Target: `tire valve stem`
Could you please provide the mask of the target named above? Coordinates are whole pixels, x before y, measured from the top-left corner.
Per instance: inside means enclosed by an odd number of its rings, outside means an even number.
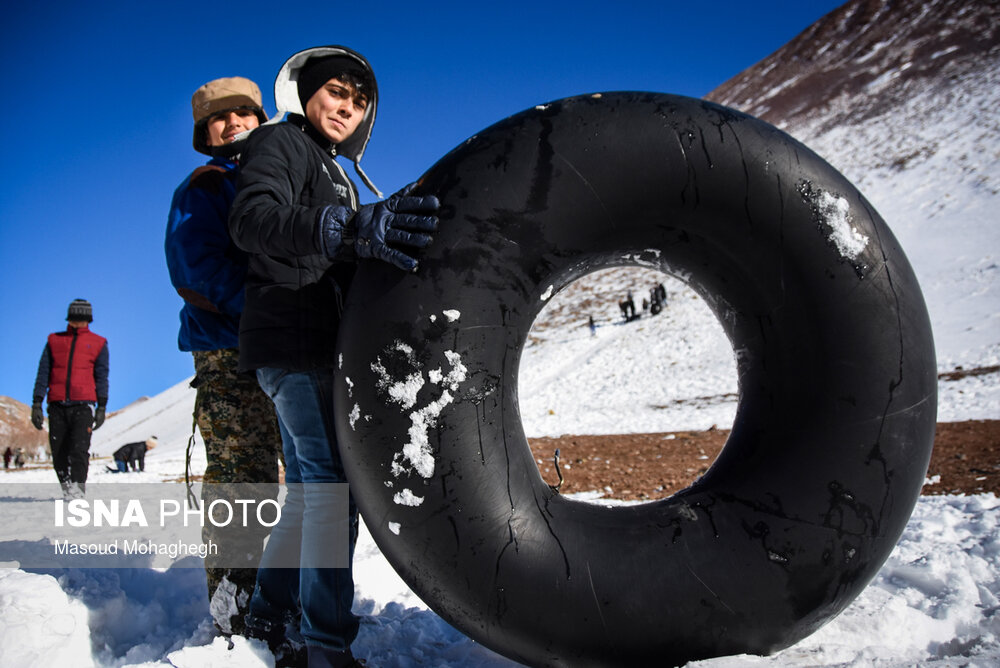
[[[559,464],[560,454],[560,449],[557,448],[554,453],[554,465],[559,481],[557,485],[550,485],[550,487],[554,492],[559,493],[561,487],[564,481]]]

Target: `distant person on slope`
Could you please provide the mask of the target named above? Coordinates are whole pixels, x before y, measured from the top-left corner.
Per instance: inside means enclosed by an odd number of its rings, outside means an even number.
[[[89,330],[89,324],[92,320],[92,305],[86,300],[76,299],[69,306],[66,318],[68,325],[66,330],[50,334],[40,359],[34,388],[31,422],[38,431],[44,428],[43,400],[48,394],[49,439],[54,468],[66,498],[83,498],[89,470],[89,453],[92,431],[103,425],[108,396],[109,354],[106,339]]]
[[[379,194],[358,165],[371,135],[378,102],[377,86],[370,65],[361,55],[341,46],[311,48],[293,55],[281,68],[274,85],[277,109],[290,112],[285,122],[263,126],[250,134],[244,151],[238,193],[230,215],[230,230],[237,244],[251,254],[246,306],[240,328],[240,368],[255,370],[260,384],[275,403],[281,427],[286,466],[289,489],[282,513],[265,551],[247,621],[247,634],[267,641],[280,663],[303,660],[284,639],[286,621],[301,613],[300,628],[310,666],[359,666],[350,649],[360,623],[351,610],[354,592],[352,568],[321,568],[308,565],[331,562],[323,541],[339,521],[327,512],[325,483],[347,483],[337,446],[332,409],[339,311],[359,259],[372,258],[410,272],[417,268],[417,259],[396,247],[425,248],[437,223],[438,198],[412,196],[405,190],[378,203],[360,205],[357,189],[335,157],[339,155],[353,162],[362,181]],[[271,555],[291,550],[300,557],[301,569],[268,567]],[[357,534],[357,511],[352,499],[349,503],[350,557]]]
[[[112,469],[108,466],[108,470],[115,473],[128,471],[130,469],[133,471],[144,471],[144,464],[146,452],[156,447],[158,443],[156,436],[152,436],[145,441],[134,442],[126,444],[114,452],[113,457],[116,464],[116,468]]]
[[[280,440],[274,408],[252,374],[238,373],[238,334],[247,268],[247,254],[232,244],[227,227],[228,213],[235,195],[239,156],[218,156],[193,171],[175,191],[169,213],[165,243],[166,258],[172,284],[185,303],[180,311],[179,350],[192,352],[196,375],[191,386],[196,387],[195,418],[205,444],[207,464],[203,479],[203,500],[207,504],[235,483],[277,483]],[[197,89],[192,97],[194,150],[209,156],[233,143],[239,133],[255,128],[266,119],[258,86],[247,78],[232,77],[213,80]],[[251,567],[231,569],[213,564],[214,558],[206,558],[206,573],[211,612],[216,626],[223,635],[241,634],[266,533],[261,535],[253,553],[247,556]],[[227,534],[237,529],[206,523],[202,538],[206,543],[253,546],[256,540]]]

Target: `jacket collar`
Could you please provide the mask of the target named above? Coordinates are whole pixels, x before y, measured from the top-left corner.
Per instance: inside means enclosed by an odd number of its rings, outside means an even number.
[[[215,156],[205,164],[209,165],[216,166],[229,170],[235,169],[238,165],[238,160],[239,154],[230,157],[222,156]]]
[[[312,125],[305,117],[298,114],[288,114],[287,121],[291,124],[299,128],[325,152],[332,156],[337,156],[337,145],[332,142]]]

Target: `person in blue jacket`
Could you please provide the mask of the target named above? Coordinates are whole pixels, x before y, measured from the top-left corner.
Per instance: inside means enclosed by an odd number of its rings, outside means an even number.
[[[207,467],[204,474],[203,499],[207,504],[234,483],[277,483],[281,441],[273,405],[260,388],[253,374],[238,373],[238,328],[244,304],[244,284],[247,272],[247,254],[235,246],[228,233],[227,219],[236,190],[238,156],[214,155],[234,146],[236,138],[267,120],[258,86],[244,77],[228,77],[207,82],[191,97],[194,120],[193,146],[198,152],[215,157],[193,171],[174,192],[167,226],[165,248],[171,282],[184,302],[180,314],[179,349],[192,352],[196,374],[191,386],[196,386],[195,417],[206,448]],[[224,635],[241,634],[265,535],[253,554],[246,554],[247,568],[225,568],[205,559],[211,612],[217,628]],[[216,527],[208,522],[202,536],[206,543],[227,544],[227,527]],[[230,535],[228,545],[247,545],[246,536]]]

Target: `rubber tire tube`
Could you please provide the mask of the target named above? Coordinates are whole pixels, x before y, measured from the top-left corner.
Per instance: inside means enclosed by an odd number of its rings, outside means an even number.
[[[543,666],[667,665],[737,653],[767,654],[794,644],[840,613],[872,579],[895,545],[916,502],[927,470],[936,422],[936,366],[929,318],[914,273],[888,226],[851,183],[801,143],[760,120],[701,100],[656,93],[619,92],[569,98],[530,109],[493,125],[450,152],[424,175],[415,193],[435,193],[442,202],[439,232],[412,275],[374,261],[362,263],[343,313],[335,394],[336,429],[352,492],[380,550],[414,592],[445,620],[487,647],[525,664]],[[682,278],[707,301],[733,344],[740,396],[730,438],[709,471],[686,490],[654,502],[610,508],[557,495],[540,477],[519,416],[518,365],[529,329],[549,297],[584,274],[617,265],[642,265]]]

